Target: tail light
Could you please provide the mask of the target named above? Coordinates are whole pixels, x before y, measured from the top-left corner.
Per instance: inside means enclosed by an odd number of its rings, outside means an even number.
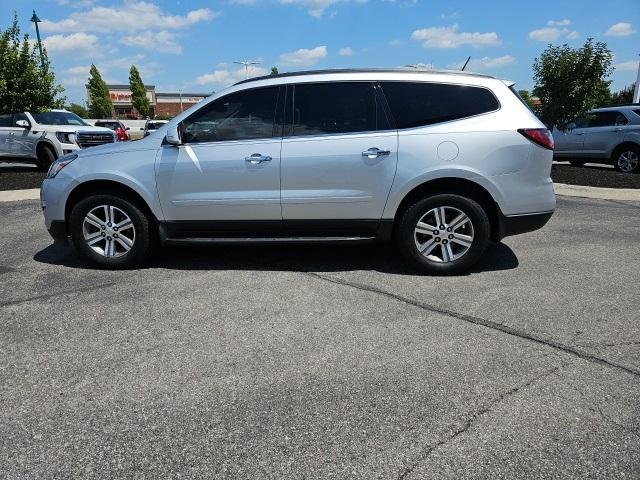
[[[531,141],[537,144],[546,149],[553,150],[555,145],[553,137],[550,131],[546,128],[524,128],[522,129],[518,129],[518,132]]]

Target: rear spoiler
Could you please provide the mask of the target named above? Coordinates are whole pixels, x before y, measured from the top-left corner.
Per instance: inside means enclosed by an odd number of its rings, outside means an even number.
[[[508,88],[511,88],[516,82],[508,80],[503,80],[505,79],[501,80]]]

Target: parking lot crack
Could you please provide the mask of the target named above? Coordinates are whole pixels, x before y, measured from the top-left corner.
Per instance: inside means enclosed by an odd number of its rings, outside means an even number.
[[[507,334],[516,337],[543,345],[566,353],[587,361],[623,371],[640,378],[640,370],[605,359],[584,351],[578,350],[571,346],[528,332],[490,320],[475,316],[457,312],[425,303],[420,301],[371,286],[348,281],[342,279],[313,272],[297,271],[323,281],[350,287],[366,292],[382,295],[397,301],[434,313],[440,314]]]
[[[555,373],[566,365],[560,365],[547,370],[541,374],[502,393],[484,405],[472,412],[459,427],[449,433],[446,437],[441,439],[434,443],[427,445],[415,460],[401,471],[397,478],[399,480],[403,480],[413,472],[417,466],[424,461],[436,450],[450,443],[470,429],[478,419],[491,411],[499,404],[520,391],[529,387],[535,383]]]

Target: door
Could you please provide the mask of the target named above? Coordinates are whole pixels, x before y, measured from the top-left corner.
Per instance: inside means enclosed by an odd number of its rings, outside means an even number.
[[[181,123],[182,146],[163,146],[159,152],[156,167],[158,192],[164,215],[169,222],[175,222],[172,227],[195,225],[200,235],[234,221],[258,220],[281,221],[280,194],[280,157],[281,129],[274,122],[280,87],[266,87],[233,93],[213,101],[197,111]]]
[[[12,114],[4,114],[0,116],[0,157],[5,156],[11,156],[11,140],[13,136],[12,121]]]
[[[27,116],[23,113],[18,113],[13,115],[12,130],[13,131],[11,149],[13,155],[24,157],[34,157],[36,152],[36,144],[41,135],[33,134],[30,128],[17,127],[16,123],[17,121],[22,120],[29,122],[31,124]]]
[[[561,156],[581,156],[583,152],[584,137],[588,120],[580,118],[568,124],[564,130],[555,129],[553,135],[555,144],[554,155]]]
[[[288,88],[286,112],[287,124],[282,144],[282,215],[286,225],[302,219],[317,233],[333,221],[338,229],[344,228],[355,234],[361,227],[370,233],[375,231],[382,214],[395,173],[397,162],[397,131],[391,128],[378,87],[372,82],[329,82],[325,83],[298,84]]]
[[[584,141],[584,148],[585,155],[592,157],[608,157],[612,148],[616,145],[622,142],[625,132],[624,126],[628,123],[627,119],[620,111],[602,111],[593,113],[588,126],[585,130]]]

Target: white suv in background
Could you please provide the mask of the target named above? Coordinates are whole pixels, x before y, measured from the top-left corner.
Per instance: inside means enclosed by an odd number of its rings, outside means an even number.
[[[290,73],[247,80],[204,100],[142,140],[82,151],[64,156],[53,164],[41,189],[41,202],[47,228],[56,241],[70,239],[80,254],[105,267],[127,267],[141,263],[158,244],[347,241],[394,240],[404,256],[417,270],[447,274],[466,271],[481,257],[488,241],[541,228],[555,211],[555,197],[550,176],[553,142],[550,132],[520,100],[509,82],[467,72],[387,70],[347,70]]]
[[[0,115],[0,159],[8,159],[33,162],[42,170],[46,171],[54,160],[61,156],[76,151],[78,149],[115,142],[115,135],[110,129],[92,126],[74,113],[64,110],[52,110],[40,113],[33,113],[25,112]]]

